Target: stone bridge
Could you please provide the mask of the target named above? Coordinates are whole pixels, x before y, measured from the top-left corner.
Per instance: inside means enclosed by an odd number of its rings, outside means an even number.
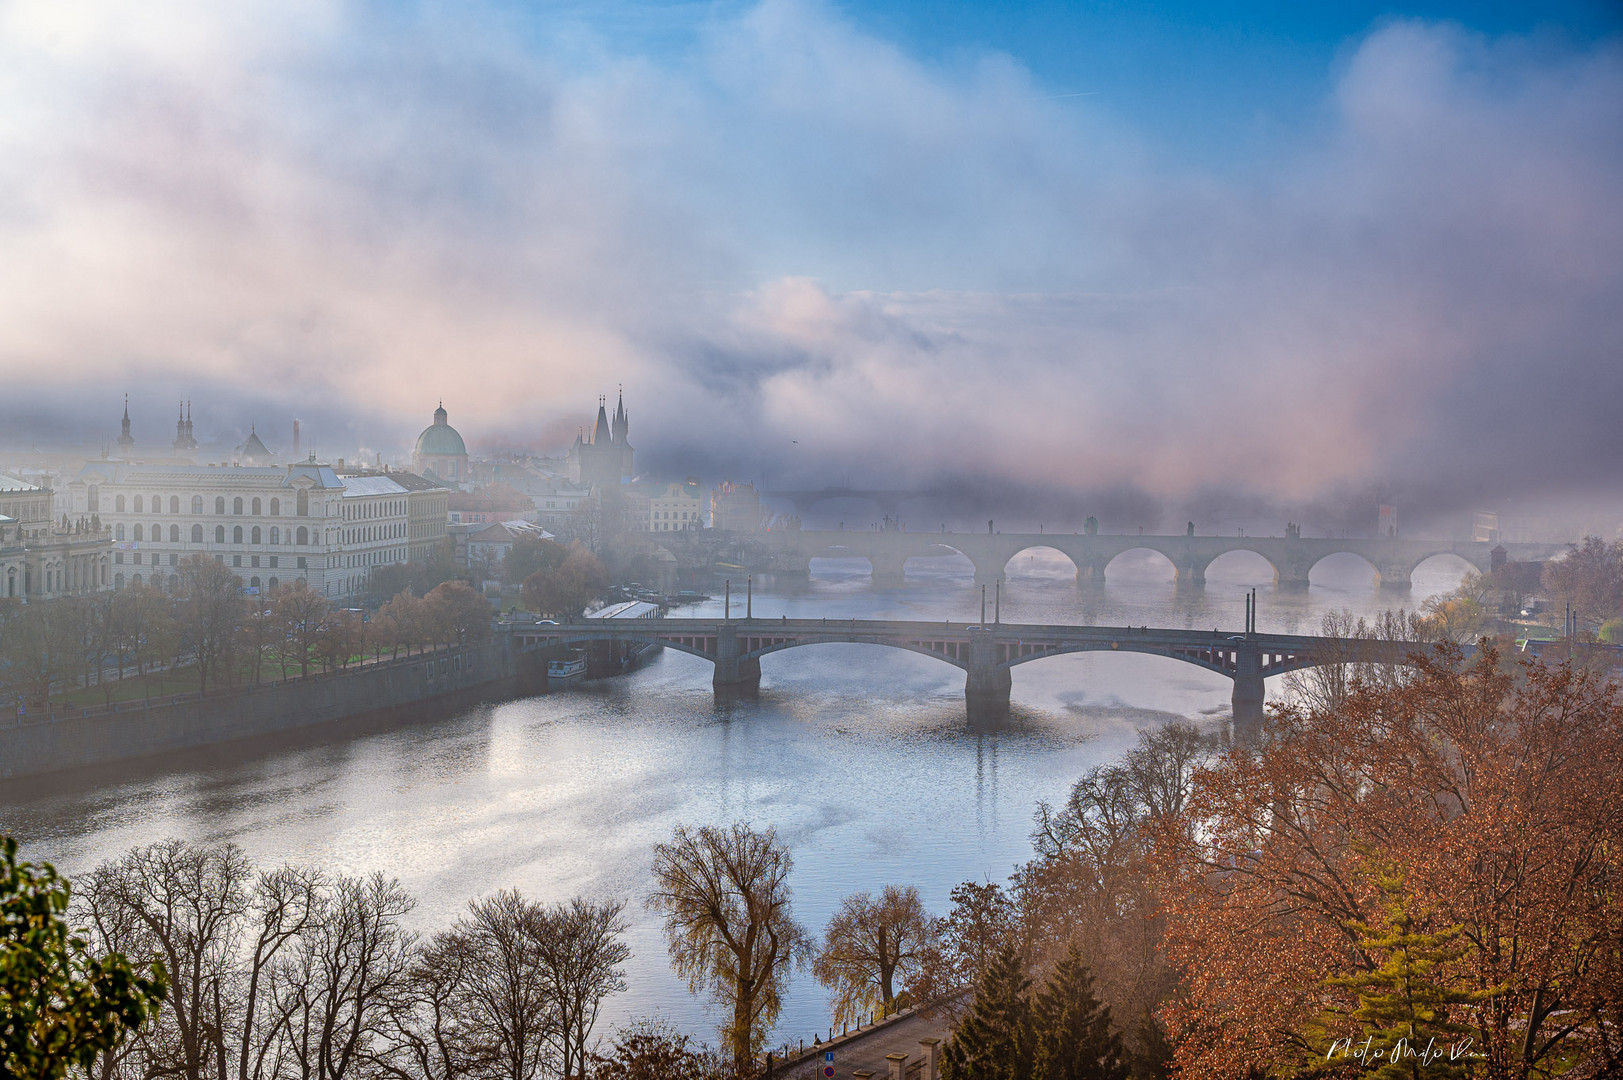
[[[514,653],[600,641],[653,643],[705,659],[714,665],[713,685],[718,693],[751,692],[759,688],[761,656],[825,642],[873,644],[926,655],[966,671],[966,703],[971,722],[995,721],[1008,715],[1013,667],[1040,659],[1077,652],[1125,652],[1161,656],[1216,672],[1234,681],[1232,701],[1236,723],[1250,729],[1262,720],[1265,679],[1302,668],[1351,660],[1349,642],[1310,636],[1153,628],[828,619],[667,619],[586,620],[573,623],[500,623],[500,630]],[[1358,660],[1405,664],[1416,645],[1358,641]]]
[[[1377,584],[1390,589],[1408,589],[1417,566],[1439,555],[1454,555],[1484,573],[1491,571],[1493,543],[1389,538],[1364,539],[1019,533],[917,533],[901,531],[822,531],[790,529],[768,532],[761,537],[772,560],[772,572],[807,574],[811,558],[849,556],[868,559],[876,586],[895,586],[904,583],[908,558],[962,554],[973,563],[976,583],[989,585],[1003,579],[1008,563],[1020,553],[1038,547],[1053,548],[1072,560],[1079,582],[1104,582],[1110,562],[1124,553],[1137,550],[1156,551],[1169,561],[1180,585],[1203,585],[1209,565],[1224,554],[1241,550],[1259,555],[1272,566],[1278,586],[1306,588],[1313,566],[1329,556],[1350,552],[1371,565]],[[1509,561],[1531,561],[1552,558],[1566,550],[1561,544],[1504,544]]]

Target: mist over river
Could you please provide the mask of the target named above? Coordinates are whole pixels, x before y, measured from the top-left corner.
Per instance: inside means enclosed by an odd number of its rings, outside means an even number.
[[[963,672],[927,657],[877,646],[824,644],[766,656],[759,699],[718,707],[712,700],[709,663],[669,650],[640,672],[580,689],[476,710],[440,723],[326,742],[311,738],[251,755],[227,750],[213,767],[144,763],[90,780],[0,783],[0,831],[19,836],[25,856],[76,874],[133,846],[176,835],[197,843],[235,842],[261,865],[297,860],[347,874],[379,870],[398,877],[418,901],[413,927],[427,932],[447,925],[470,899],[507,886],[548,902],[579,894],[628,900],[630,991],[609,1000],[597,1032],[607,1035],[629,1018],[658,1013],[713,1042],[717,1017],[671,973],[657,918],[645,911],[651,850],[679,822],[773,824],[792,850],[795,915],[817,936],[843,895],[892,883],[917,885],[931,911],[942,912],[952,885],[969,878],[1002,878],[1030,853],[1028,834],[1037,800],[1060,801],[1078,774],[1130,747],[1139,729],[1178,716],[1217,726],[1228,715],[1230,681],[1168,658],[1080,653],[1015,667],[1012,722],[996,734],[972,734],[964,725]],[[1259,586],[1261,630],[1313,633],[1324,611],[1346,607],[1363,614],[1418,603],[1457,584],[1466,566],[1448,556],[1421,565],[1407,594],[1376,591],[1368,565],[1350,555],[1321,562],[1307,592],[1277,592],[1261,558],[1238,552],[1212,564],[1204,590],[1177,590],[1168,563],[1141,551],[1115,560],[1105,585],[1078,587],[1069,561],[1045,549],[1020,555],[1009,566],[1002,607],[1003,621],[1239,628],[1245,589]],[[973,620],[980,602],[967,559],[913,559],[904,589],[871,590],[864,560],[815,560],[811,582],[793,588],[757,581],[755,616]],[[825,994],[806,972],[793,980],[776,1039],[809,1037],[829,1024]],[[720,614],[720,600],[673,614]],[[737,582],[733,614],[742,616],[742,582]]]

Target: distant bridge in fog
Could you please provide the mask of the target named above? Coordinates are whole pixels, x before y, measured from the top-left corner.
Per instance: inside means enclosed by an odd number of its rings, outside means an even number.
[[[909,532],[898,529],[853,531],[787,529],[768,532],[762,538],[772,558],[771,570],[780,573],[807,573],[812,557],[862,557],[870,563],[874,585],[895,586],[904,583],[908,558],[961,554],[973,563],[976,583],[989,585],[1003,579],[1009,562],[1024,551],[1049,547],[1067,556],[1075,566],[1078,582],[1104,582],[1110,562],[1129,551],[1148,550],[1167,558],[1180,585],[1203,585],[1211,562],[1230,552],[1252,552],[1268,562],[1280,587],[1307,587],[1312,568],[1327,557],[1352,553],[1370,565],[1378,585],[1393,589],[1408,589],[1415,569],[1431,558],[1451,554],[1485,574],[1491,570],[1496,546],[1513,562],[1549,559],[1567,550],[1565,545],[1379,538],[1229,537],[1186,535],[1102,535],[1039,533],[949,533]]]
[[[599,642],[655,644],[702,658],[714,665],[713,685],[719,693],[752,692],[760,686],[762,656],[821,643],[855,643],[879,645],[929,656],[966,672],[965,699],[971,722],[994,721],[1008,714],[1013,667],[1044,658],[1078,652],[1119,652],[1155,655],[1200,667],[1232,679],[1234,718],[1244,728],[1262,721],[1265,679],[1291,671],[1354,659],[1384,663],[1408,663],[1412,654],[1427,647],[1411,643],[1351,642],[1314,636],[1158,628],[836,619],[673,618],[665,619],[590,619],[567,623],[502,622],[499,627],[514,654]]]

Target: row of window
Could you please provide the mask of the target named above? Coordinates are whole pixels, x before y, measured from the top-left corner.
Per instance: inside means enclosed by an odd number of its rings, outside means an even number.
[[[344,543],[360,543],[399,538],[405,536],[405,525],[401,523],[394,523],[387,525],[369,526],[365,528],[346,530]]]
[[[143,565],[145,552],[133,552],[130,561],[132,565]],[[159,566],[164,557],[162,553],[154,552],[150,554],[149,565]],[[168,553],[167,564],[172,567],[179,566],[179,557],[177,553]],[[278,568],[280,557],[275,555],[263,557],[269,560],[266,565],[271,568]],[[125,565],[125,552],[114,552],[114,561],[115,565]],[[256,568],[261,567],[261,555],[251,555],[249,566]],[[296,558],[296,567],[302,570],[307,568],[307,557],[300,556]],[[243,555],[232,555],[233,566],[241,568]],[[217,560],[223,562],[224,555],[216,555]]]
[[[131,508],[127,511],[126,495],[120,494],[114,498],[114,513],[163,513],[164,498],[157,494],[150,495],[150,512],[146,508],[148,502],[145,496],[136,494],[128,501]],[[246,501],[240,495],[231,501],[231,513],[240,517],[246,512],[259,517],[264,513],[264,502],[258,496]],[[309,515],[309,493],[302,489],[297,492],[294,502],[294,516],[304,517]],[[88,490],[87,512],[100,512],[99,486],[91,485]],[[201,495],[193,495],[190,500],[190,514],[201,515],[205,512],[205,498]],[[278,497],[269,498],[268,516],[282,516],[282,500]],[[182,505],[180,496],[172,495],[168,497],[168,512],[172,515],[180,515]],[[227,504],[224,495],[214,498],[214,514],[225,515]]]
[[[383,502],[359,503],[346,499],[342,516],[351,520],[390,516],[402,516],[406,514],[406,503],[402,500]]]
[[[256,545],[264,543],[265,532],[260,526],[253,526],[245,532],[244,526],[234,526],[231,533],[231,543],[239,544],[246,542]],[[138,543],[149,539],[153,542],[162,542],[164,538],[163,525],[156,523],[152,524],[149,531],[138,523],[133,526],[130,538]],[[287,530],[285,542],[299,546],[308,546],[311,533],[305,526]],[[284,543],[282,530],[277,526],[270,526],[268,532],[270,546]],[[204,527],[195,523],[190,530],[190,542],[201,544],[204,540]],[[169,525],[168,542],[179,544],[182,540],[181,526]],[[218,543],[226,543],[226,526],[215,526],[214,541]],[[114,526],[114,539],[123,542],[126,538],[126,530],[123,522]]]

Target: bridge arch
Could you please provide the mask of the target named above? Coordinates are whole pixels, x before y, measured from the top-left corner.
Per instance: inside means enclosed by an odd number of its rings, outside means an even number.
[[[807,648],[825,645],[871,645],[914,653],[947,663],[962,670],[968,670],[967,651],[962,659],[939,650],[934,650],[914,644],[891,640],[874,639],[869,641],[799,640],[773,644],[757,649],[739,653],[741,660],[756,659],[774,653],[800,648]]]
[[[1470,574],[1483,572],[1472,561],[1454,552],[1441,551],[1423,557],[1409,568],[1410,579],[1419,576],[1429,584],[1441,585],[1443,592],[1453,588]]]
[[[1052,579],[1062,577],[1079,578],[1083,572],[1075,557],[1056,546],[1040,543],[1033,543],[1020,548],[1006,559],[1000,569],[1000,575],[1006,579],[1017,577]]]
[[[961,549],[945,543],[930,543],[922,550],[915,550],[906,555],[902,561],[904,576],[911,565],[915,572],[925,573],[926,565],[913,565],[913,560],[928,560],[929,570],[938,573],[948,573],[954,576],[974,576],[978,569],[973,559]]]
[[[1320,584],[1333,584],[1337,578],[1351,577],[1357,564],[1361,563],[1369,570],[1371,583],[1378,586],[1384,580],[1381,567],[1361,552],[1347,549],[1327,553],[1312,562],[1307,568],[1303,584],[1312,584],[1316,573]]]
[[[1280,573],[1279,568],[1266,556],[1254,548],[1236,547],[1217,555],[1204,565],[1205,580],[1211,580],[1214,575],[1221,581],[1247,585],[1277,582]]]
[[[1175,581],[1178,575],[1178,567],[1175,560],[1162,549],[1145,544],[1123,548],[1094,568],[1095,580],[1105,581],[1113,574],[1109,567],[1116,566],[1114,574],[1121,577],[1149,580],[1158,572],[1160,563],[1171,570],[1170,578]],[[1155,558],[1148,558],[1145,553],[1150,553]]]

